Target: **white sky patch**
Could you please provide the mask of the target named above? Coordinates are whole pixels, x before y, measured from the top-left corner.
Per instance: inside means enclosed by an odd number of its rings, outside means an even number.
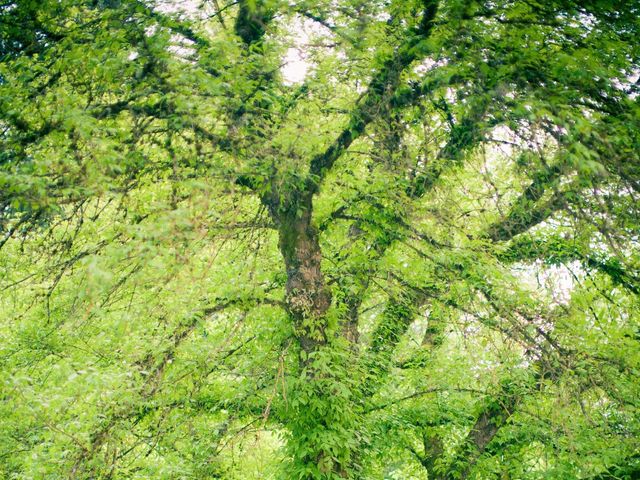
[[[174,44],[169,47],[169,51],[170,51],[178,56],[178,58],[187,59],[192,56],[196,53],[195,44],[194,42],[179,35],[172,35],[171,39]]]
[[[309,53],[315,40],[331,38],[333,33],[318,23],[306,18],[297,16],[292,18],[287,27],[290,33],[291,46],[284,55],[281,71],[283,78],[283,82],[287,85],[302,83],[314,65],[309,58]]]
[[[425,58],[422,62],[415,66],[413,70],[416,75],[421,78],[428,72],[438,67],[446,65],[446,61],[442,60],[436,61],[430,58]]]
[[[522,282],[527,287],[545,296],[555,305],[564,305],[568,304],[577,279],[584,278],[585,273],[578,261],[571,262],[566,265],[543,265],[541,261],[537,261],[532,264],[520,264],[514,267],[513,272]]]
[[[205,2],[202,0],[157,0],[155,3],[157,10],[164,13],[182,15],[192,17],[198,11],[202,12],[203,17],[206,13],[207,7],[209,2]]]
[[[391,14],[385,10],[381,10],[383,11],[378,12],[374,17],[375,20],[383,22],[387,22],[391,18]]]
[[[304,52],[300,49],[295,47],[291,47],[287,51],[284,57],[281,69],[283,80],[286,85],[291,85],[301,83],[305,80],[306,77],[311,65],[305,58]]]
[[[514,153],[515,147],[522,147],[523,145],[516,136],[515,132],[505,125],[499,125],[492,130],[490,136],[491,142],[488,146],[485,165],[482,170],[482,173],[490,173],[501,164],[501,160],[505,157],[511,157]]]
[[[629,92],[630,99],[635,100],[638,96],[638,91],[633,91],[635,86],[640,85],[640,68],[636,68],[623,80],[614,78],[612,82],[615,88],[622,91]]]

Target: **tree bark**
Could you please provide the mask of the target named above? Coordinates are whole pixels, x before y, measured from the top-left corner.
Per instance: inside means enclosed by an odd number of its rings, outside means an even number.
[[[320,346],[327,343],[327,337],[325,316],[331,305],[331,293],[326,284],[321,268],[322,258],[317,229],[312,223],[312,196],[308,194],[297,195],[297,199],[275,213],[279,236],[279,248],[283,258],[287,274],[286,291],[286,306],[295,326],[301,349],[308,355]]]

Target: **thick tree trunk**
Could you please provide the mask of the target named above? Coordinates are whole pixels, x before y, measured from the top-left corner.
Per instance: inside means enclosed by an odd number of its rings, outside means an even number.
[[[322,257],[317,230],[312,223],[312,195],[301,193],[285,205],[270,206],[271,213],[278,225],[279,246],[287,273],[286,292],[286,307],[293,324],[300,349],[299,374],[289,382],[288,406],[285,410],[284,420],[290,433],[288,447],[292,461],[289,477],[302,479],[351,478],[352,449],[356,443],[353,439],[356,431],[352,391],[347,359],[350,351],[338,329],[330,326],[332,296],[321,269]]]
[[[331,304],[331,294],[325,283],[321,268],[322,257],[316,228],[312,225],[312,197],[307,195],[277,214],[279,238],[279,247],[282,254],[287,273],[286,294],[287,309],[295,325],[301,349],[306,353],[306,357],[320,346],[327,343],[326,316]]]

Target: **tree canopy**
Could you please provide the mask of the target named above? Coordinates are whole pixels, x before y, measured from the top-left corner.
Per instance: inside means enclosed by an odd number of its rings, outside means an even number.
[[[278,0],[1,0],[0,5],[0,477],[10,479],[602,479],[640,479],[640,1],[323,0],[286,2]]]

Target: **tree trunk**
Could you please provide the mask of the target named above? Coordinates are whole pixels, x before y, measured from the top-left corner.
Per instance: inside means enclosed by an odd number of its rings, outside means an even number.
[[[286,301],[287,309],[294,323],[302,351],[309,354],[327,342],[326,315],[331,304],[331,294],[325,283],[321,268],[322,257],[316,228],[312,224],[312,199],[310,195],[304,195],[277,214],[279,238],[279,247],[283,257],[287,275],[286,292]]]
[[[312,195],[301,193],[285,205],[269,208],[278,225],[279,246],[287,273],[286,292],[286,307],[295,329],[295,333],[300,348],[299,373],[289,384],[288,400],[283,417],[290,433],[288,447],[292,460],[288,474],[291,478],[310,479],[351,478],[352,456],[351,451],[355,445],[356,420],[348,362],[350,348],[337,327],[339,322],[332,323],[330,310],[332,297],[321,269],[322,257],[317,230],[312,223]]]

